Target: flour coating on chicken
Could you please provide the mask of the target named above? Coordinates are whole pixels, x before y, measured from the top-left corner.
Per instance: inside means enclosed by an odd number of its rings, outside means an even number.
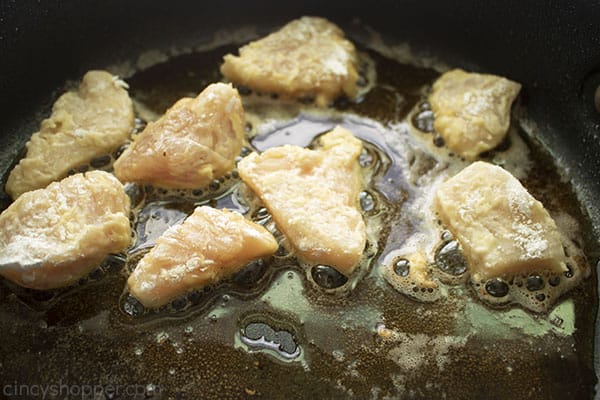
[[[6,183],[6,192],[14,199],[28,191],[45,187],[50,183],[66,176],[69,171],[89,162],[96,157],[111,153],[126,141],[132,130],[134,123],[133,106],[126,89],[127,84],[105,71],[91,71],[85,74],[78,90],[63,94],[54,104],[51,116],[43,121],[39,131],[34,133],[26,145],[26,155],[11,172]]]
[[[345,129],[338,127],[320,138],[321,147],[315,150],[289,145],[269,149],[260,155],[253,153],[242,160],[238,166],[241,178],[257,195],[271,214],[278,227],[289,240],[301,258],[308,262],[328,265],[347,275],[351,274],[363,255],[366,242],[366,227],[359,209],[358,200],[362,185],[358,159],[362,149],[362,142]]]
[[[166,188],[190,189],[208,186],[214,180],[233,170],[235,157],[239,155],[243,143],[245,118],[243,107],[237,90],[226,84],[218,83],[209,85],[195,98],[184,98],[175,103],[162,117],[146,126],[114,164],[115,175],[123,182],[144,183]]]
[[[158,239],[155,247],[141,259],[128,280],[129,291],[144,305],[152,308],[161,306],[192,289],[198,289],[217,282],[235,273],[252,260],[272,255],[278,248],[277,241],[265,228],[232,211],[215,209],[205,206],[197,208],[182,224],[171,227]]]
[[[131,232],[129,220],[130,201],[121,183],[111,174],[101,171],[94,171],[84,174],[77,174],[51,184],[45,188],[24,193],[0,215],[0,275],[22,286],[37,289],[50,289],[69,285],[84,276],[110,253],[117,253],[125,249],[131,241]]]
[[[487,74],[469,73],[459,69],[455,69],[445,73],[434,83],[429,101],[435,116],[434,127],[444,140],[447,147],[454,152],[469,160],[473,160],[481,153],[492,149],[501,143],[506,136],[510,123],[510,114],[511,106],[520,91],[521,85],[502,77]]]
[[[356,96],[358,75],[357,69],[358,61],[354,45],[344,38],[344,33],[340,28],[326,19],[315,17],[303,17],[289,23],[279,30],[259,40],[249,43],[239,49],[239,56],[229,54],[225,56],[221,69],[222,74],[234,83],[267,93],[275,93],[290,97],[299,98],[315,97],[317,104],[326,105],[337,97],[344,95],[351,98]]]
[[[502,168],[485,162],[476,162],[442,184],[435,193],[434,206],[444,226],[448,228],[460,243],[468,263],[469,272],[475,281],[499,277],[509,277],[513,274],[545,271],[560,273],[566,271],[565,256],[560,234],[554,221],[541,203],[531,196],[518,180]]]

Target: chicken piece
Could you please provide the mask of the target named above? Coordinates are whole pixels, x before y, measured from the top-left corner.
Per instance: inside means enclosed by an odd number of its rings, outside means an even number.
[[[559,232],[555,223],[541,203],[533,198],[515,177],[500,167],[484,162],[476,162],[441,185],[435,194],[434,205],[442,222],[452,233],[462,246],[472,279],[477,281],[535,271],[560,273],[566,271],[565,256]]]
[[[127,84],[105,71],[91,71],[85,74],[77,92],[66,92],[54,103],[52,115],[41,123],[40,131],[33,134],[26,146],[26,155],[11,172],[6,184],[6,192],[14,199],[28,191],[45,187],[51,182],[61,179],[67,175],[68,171],[87,163],[96,157],[113,152],[126,141],[134,126],[134,115],[132,103],[126,90]]]
[[[271,214],[278,227],[286,236],[301,258],[309,262],[328,265],[347,276],[351,274],[362,256],[366,242],[366,227],[358,208],[358,198],[362,183],[359,166],[357,161],[362,149],[362,142],[344,128],[337,127],[320,138],[321,149],[312,150],[290,145],[286,145],[269,149],[260,155],[253,153],[239,162],[238,169],[242,180],[257,194]]]
[[[507,133],[510,123],[510,114],[511,106],[521,88],[520,84],[498,76],[485,74],[469,73],[459,69],[455,69],[445,73],[434,83],[432,92],[428,99],[435,116],[434,128],[441,135],[449,149],[468,160],[473,160],[482,152],[492,149],[501,143]]]
[[[278,244],[274,237],[263,227],[246,219],[238,213],[204,206],[197,208],[182,224],[171,227],[158,239],[155,247],[142,258],[128,280],[129,291],[145,306],[149,308],[159,307],[190,290],[204,287],[232,275],[252,260],[272,255],[278,249]]]
[[[147,125],[143,132],[136,136],[130,147],[125,150],[114,165],[115,175],[123,182],[145,183],[166,188],[190,189],[208,186],[211,181],[224,175],[233,169],[235,157],[239,155],[243,142],[245,120],[243,107],[237,90],[226,84],[218,83],[209,85],[195,98],[183,98],[178,101],[158,120]]]
[[[240,56],[226,55],[220,72],[234,83],[246,86],[261,92],[280,94],[286,96],[300,98],[315,97],[317,104],[324,106],[342,94],[351,98],[356,96],[358,74],[357,69],[358,61],[354,45],[344,38],[344,33],[339,27],[325,19],[314,17],[303,17],[289,23],[278,31],[240,48],[239,52]]]
[[[93,171],[85,174],[77,174],[51,184],[45,188],[24,193],[0,215],[0,275],[24,287],[43,290],[67,286],[84,276],[110,253],[117,253],[123,250],[130,244],[131,232],[129,220],[130,201],[121,183],[111,174],[101,171]]]
[[[397,260],[400,258],[406,260],[407,270],[405,277],[413,283],[416,287],[421,288],[433,289],[438,287],[437,283],[429,277],[427,258],[423,249],[419,249],[413,253],[407,254],[400,256],[396,255],[393,260]],[[395,266],[391,264],[389,264],[387,274],[392,278],[399,278],[394,270]]]
[[[406,258],[409,264],[409,277],[414,281],[416,286],[420,288],[437,288],[438,285],[430,278],[428,271],[428,265],[425,253],[422,249],[418,249],[420,250],[412,254],[407,255]]]

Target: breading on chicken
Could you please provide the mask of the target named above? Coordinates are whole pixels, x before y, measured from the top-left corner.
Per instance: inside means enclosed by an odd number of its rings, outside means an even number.
[[[264,227],[246,219],[242,215],[225,209],[219,210],[205,206],[197,208],[182,224],[171,227],[158,239],[154,248],[142,258],[128,280],[129,291],[146,307],[156,308],[193,289],[198,289],[217,282],[235,273],[248,263],[256,259],[272,255],[278,248],[278,242]]]
[[[318,105],[324,106],[342,95],[352,98],[357,95],[358,59],[354,45],[344,38],[344,33],[340,28],[326,19],[315,17],[303,17],[289,23],[279,30],[259,40],[249,43],[239,49],[239,56],[229,54],[225,56],[221,69],[223,75],[236,84],[243,85],[260,92],[273,93],[296,98],[307,98],[314,97]]]
[[[455,69],[445,73],[434,83],[429,100],[430,105],[435,117],[434,128],[440,135],[449,149],[468,160],[473,160],[481,153],[492,149],[501,143],[506,136],[510,123],[510,116],[511,106],[520,91],[521,85],[502,77],[487,74],[469,73],[459,69]]]
[[[45,188],[24,193],[0,215],[0,275],[22,286],[35,289],[49,289],[67,286],[84,276],[110,253],[117,253],[125,249],[131,242],[131,231],[129,219],[130,201],[121,183],[111,174],[101,171],[93,171],[83,174],[77,174],[51,184]]]
[[[358,200],[362,185],[358,159],[362,149],[362,142],[347,130],[341,127],[337,127],[320,138],[321,147],[315,150],[289,145],[269,149],[260,155],[253,153],[240,161],[238,167],[241,178],[257,195],[271,214],[278,227],[288,239],[300,257],[306,261],[330,266],[346,275],[350,275],[362,257],[366,242],[366,227],[359,209]]]
[[[146,126],[114,164],[114,173],[123,182],[144,183],[166,188],[190,189],[208,186],[212,180],[219,178],[233,169],[235,164],[235,157],[239,155],[243,143],[245,118],[243,107],[237,90],[226,84],[219,83],[209,85],[195,98],[184,98],[175,103],[162,117]]]
[[[442,222],[460,243],[468,263],[468,269],[474,281],[510,276],[518,273],[547,271],[557,273],[566,271],[566,259],[557,225],[542,204],[530,195],[518,180],[503,168],[484,162],[475,162],[441,185],[435,194],[434,206]]]
[[[132,102],[126,90],[127,84],[105,71],[91,71],[85,74],[77,92],[66,92],[54,104],[52,114],[49,118],[42,121],[39,132],[34,133],[26,145],[26,155],[11,172],[6,183],[6,192],[14,199],[28,191],[46,187],[49,183],[64,178],[69,171],[89,162],[96,157],[113,152],[127,140],[134,125],[134,115]]]

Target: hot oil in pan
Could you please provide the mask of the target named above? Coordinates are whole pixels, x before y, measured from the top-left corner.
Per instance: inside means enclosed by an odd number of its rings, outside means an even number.
[[[467,286],[450,286],[447,296],[433,303],[419,303],[397,292],[382,279],[379,264],[387,253],[400,245],[418,229],[415,213],[422,187],[444,170],[419,142],[442,143],[428,129],[427,108],[421,104],[436,72],[402,65],[369,51],[377,71],[377,84],[358,103],[339,101],[334,109],[322,113],[303,103],[286,102],[243,90],[250,140],[244,153],[286,143],[315,147],[318,135],[341,123],[366,143],[360,162],[369,185],[361,195],[361,205],[371,235],[359,274],[348,281],[327,266],[301,266],[287,249],[268,212],[240,185],[236,172],[202,192],[166,192],[149,188],[129,187],[135,208],[134,225],[138,241],[126,260],[114,259],[78,288],[56,293],[22,291],[4,284],[0,289],[0,317],[3,335],[0,370],[4,383],[92,383],[98,385],[135,385],[149,397],[176,398],[349,398],[411,397],[416,398],[590,398],[594,383],[592,342],[596,304],[594,276],[566,296],[549,315],[536,315],[512,306],[494,310],[480,302]],[[122,291],[129,271],[161,232],[190,213],[197,204],[236,209],[272,230],[281,242],[280,250],[271,259],[252,263],[232,279],[216,287],[188,294],[156,312],[147,311]],[[235,49],[228,47],[202,53],[179,56],[128,78],[132,96],[147,109],[145,115],[160,114],[179,97],[194,94],[219,77],[217,69],[222,55]],[[578,220],[584,233],[582,246],[591,254],[591,232],[569,185],[561,180],[546,153],[527,141],[532,165],[523,183],[554,213],[563,210]],[[424,132],[410,134],[412,122]],[[525,138],[516,121],[513,128],[519,137]],[[514,144],[497,150],[500,155],[510,151]]]

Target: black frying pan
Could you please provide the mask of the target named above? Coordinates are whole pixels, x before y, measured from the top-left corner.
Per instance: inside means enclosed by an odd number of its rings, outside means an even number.
[[[56,95],[64,90],[64,81],[79,79],[86,70],[133,59],[146,50],[200,43],[211,39],[216,30],[256,25],[258,33],[265,33],[299,15],[319,15],[331,19],[345,29],[350,37],[359,40],[365,26],[374,28],[390,43],[409,43],[419,54],[436,56],[449,64],[504,75],[522,83],[528,113],[537,123],[536,135],[566,170],[593,224],[594,233],[600,232],[600,114],[594,106],[594,95],[600,83],[600,3],[591,1],[535,2],[506,1],[493,3],[477,1],[441,2],[405,1],[365,2],[358,3],[312,1],[299,3],[275,2],[210,2],[120,1],[5,1],[0,4],[0,156],[0,174],[4,174],[42,118],[47,115]],[[81,369],[97,369],[98,382],[84,382],[89,384],[140,383],[145,371],[131,370],[131,365],[119,359],[118,351],[111,353],[109,339],[102,342],[109,347],[85,352],[85,358],[64,365],[63,382],[77,381]],[[5,370],[6,360],[0,360],[0,384],[11,384],[21,376],[25,379],[55,379],[56,375],[46,373],[43,360],[46,341],[43,335],[28,343],[38,343],[34,348],[20,348],[20,362],[29,366],[19,372]],[[195,385],[206,385],[206,394],[212,397],[227,393],[241,393],[241,397],[253,395],[252,391],[232,392],[226,376],[196,375],[189,372],[197,368],[200,372],[214,355],[199,351],[187,369],[191,376],[198,376]],[[286,383],[291,390],[281,387],[281,398],[286,391],[300,397],[340,395],[337,391],[310,380],[285,381],[285,373],[271,376]],[[590,397],[596,380],[593,375],[581,377],[581,390],[555,388],[556,396]],[[149,360],[155,357],[156,363],[147,362],[147,377],[169,373],[158,355],[148,355]],[[487,392],[484,383],[472,394],[472,398],[502,398],[502,393]],[[172,395],[185,398],[186,388],[173,388]],[[596,372],[600,371],[596,349],[594,363]],[[11,335],[20,334],[3,327],[1,331]],[[51,346],[71,346],[54,340]],[[592,262],[596,262],[598,254],[588,254]],[[72,312],[85,312],[85,304]],[[61,361],[50,360],[55,366]],[[114,291],[118,298],[120,287]],[[109,319],[103,323],[117,323]]]

